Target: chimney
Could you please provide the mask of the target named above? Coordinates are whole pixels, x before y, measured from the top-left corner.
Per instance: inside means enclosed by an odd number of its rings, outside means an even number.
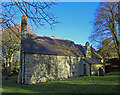
[[[22,39],[26,38],[27,26],[27,16],[23,15],[22,15],[21,28],[21,39]]]
[[[25,75],[25,69],[24,71],[25,67],[25,61],[24,48],[24,43],[23,43],[26,38],[27,26],[27,16],[23,15],[22,14],[21,28],[21,43],[20,56],[20,67],[18,77],[18,83],[22,83],[22,85],[25,81],[24,77]]]

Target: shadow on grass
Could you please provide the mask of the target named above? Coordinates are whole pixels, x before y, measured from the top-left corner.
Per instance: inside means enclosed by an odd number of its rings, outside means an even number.
[[[67,83],[59,82],[61,81],[50,82],[37,84],[27,85],[23,85],[15,83],[15,80],[17,79],[14,78],[9,79],[11,80],[3,81],[3,93],[34,93],[32,94],[37,93],[58,93],[58,94],[54,94],[56,95],[60,95],[59,94],[60,93],[116,93],[120,92],[118,90],[118,85],[110,85],[112,84],[108,85],[92,84],[78,84],[80,83],[76,84],[70,84],[69,81]]]

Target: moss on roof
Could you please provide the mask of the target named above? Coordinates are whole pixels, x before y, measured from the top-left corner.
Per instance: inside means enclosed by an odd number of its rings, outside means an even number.
[[[86,56],[83,60],[90,64],[104,64],[98,60],[91,58],[87,58]]]
[[[50,37],[35,35],[28,35],[26,40],[24,40],[24,46],[23,44],[24,52],[30,53],[34,53],[47,54],[51,54],[65,56],[80,56],[82,55],[81,51],[77,48],[73,41],[62,39],[61,39]]]
[[[24,52],[29,53],[34,53],[45,54],[54,55],[69,56],[75,56],[79,57],[81,56],[85,56],[85,46],[80,45],[76,44],[72,41],[63,39],[56,38],[54,37],[50,37],[38,35],[31,34],[27,34],[27,38],[24,40],[23,44],[23,48]],[[99,56],[93,48],[91,49],[92,51],[93,56],[97,58],[101,58],[101,56]]]

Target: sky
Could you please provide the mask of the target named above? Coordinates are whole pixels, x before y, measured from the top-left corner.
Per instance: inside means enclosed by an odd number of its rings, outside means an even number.
[[[38,35],[51,36],[49,37],[53,36],[57,38],[60,38],[74,41],[75,44],[80,44],[85,45],[86,42],[89,41],[89,37],[92,31],[93,31],[93,27],[92,22],[93,21],[95,12],[97,7],[99,3],[100,2],[60,2],[62,3],[58,3],[58,5],[53,7],[51,10],[54,15],[58,17],[58,21],[61,23],[55,25],[56,27],[52,30],[51,30],[48,25],[47,29],[45,28],[39,28],[36,30]]]
[[[93,31],[93,27],[92,22],[94,18],[94,16],[96,9],[99,4],[99,2],[60,2],[58,3],[57,1],[58,4],[52,7],[50,11],[57,17],[58,17],[57,20],[61,23],[56,24],[54,29],[50,29],[49,25],[48,27],[47,25],[46,28],[40,27],[36,28],[36,26],[31,27],[34,29],[35,29],[37,35],[42,35],[51,37],[53,36],[57,38],[65,39],[73,41],[76,44],[80,44],[85,45],[86,42],[89,41],[89,37],[92,31]],[[16,15],[19,17],[16,17],[16,21],[17,23],[21,23],[21,18],[19,19],[17,18],[21,17],[22,14],[21,13]],[[4,11],[6,10],[1,10]],[[29,21],[28,23],[30,24]]]

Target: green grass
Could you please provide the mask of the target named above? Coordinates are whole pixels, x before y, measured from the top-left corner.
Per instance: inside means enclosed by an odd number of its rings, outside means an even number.
[[[2,87],[3,89],[3,93],[118,93],[118,73],[116,72],[112,73],[109,73],[104,76],[86,76],[75,78],[68,79],[64,80],[48,82],[44,83],[28,85],[24,85],[18,84],[16,82],[16,78],[18,77],[12,77],[7,80],[4,80],[3,83]],[[119,71],[119,75],[120,77],[120,73]]]

